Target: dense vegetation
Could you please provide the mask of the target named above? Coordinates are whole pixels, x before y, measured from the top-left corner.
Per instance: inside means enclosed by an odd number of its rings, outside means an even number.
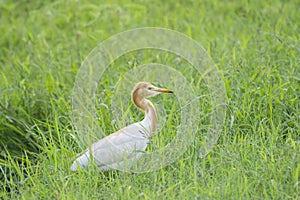
[[[84,1],[5,1],[0,1],[0,138],[0,198],[8,199],[179,199],[199,198],[205,199],[299,199],[300,143],[300,37],[299,16],[300,4],[295,1],[270,0],[266,1],[157,1]],[[147,26],[164,27],[184,33],[199,42],[207,51],[222,73],[228,98],[225,126],[217,144],[207,157],[198,158],[196,141],[178,161],[158,171],[140,174],[119,172],[114,170],[103,174],[94,166],[78,173],[72,173],[68,168],[81,149],[76,140],[76,132],[72,122],[72,101],[71,96],[74,80],[83,60],[98,43],[119,32],[134,28]],[[108,107],[116,80],[110,77],[116,77],[125,72],[126,64],[117,72],[111,69],[101,81],[100,87],[104,88]],[[109,109],[102,109],[101,124],[111,131],[113,116]]]

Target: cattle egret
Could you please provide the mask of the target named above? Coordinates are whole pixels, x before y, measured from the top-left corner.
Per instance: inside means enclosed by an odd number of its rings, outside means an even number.
[[[105,137],[91,145],[91,148],[87,149],[84,153],[75,160],[71,166],[71,171],[77,171],[78,167],[83,168],[89,165],[91,161],[91,157],[101,170],[105,171],[111,168],[116,168],[124,166],[124,162],[140,158],[148,145],[150,140],[155,134],[157,128],[158,120],[154,105],[148,100],[146,98],[155,96],[161,93],[173,93],[172,90],[156,87],[147,82],[138,82],[135,86],[131,94],[134,105],[145,112],[145,116],[143,120],[130,125],[110,135]]]

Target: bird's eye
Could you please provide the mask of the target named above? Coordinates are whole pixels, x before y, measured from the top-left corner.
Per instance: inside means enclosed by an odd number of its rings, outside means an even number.
[[[146,88],[149,90],[150,90],[154,89],[151,87]]]

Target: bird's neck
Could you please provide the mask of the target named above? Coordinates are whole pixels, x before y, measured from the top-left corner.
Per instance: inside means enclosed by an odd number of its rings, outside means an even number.
[[[158,119],[155,107],[154,106],[150,101],[144,98],[140,99],[136,99],[134,102],[135,105],[139,108],[145,112],[145,117],[142,122],[146,129],[149,129],[149,133],[150,137],[154,136],[157,128],[158,120]]]

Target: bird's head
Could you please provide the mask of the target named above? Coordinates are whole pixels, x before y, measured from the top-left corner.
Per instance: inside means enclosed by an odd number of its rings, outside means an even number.
[[[133,96],[139,95],[140,97],[145,98],[152,97],[157,95],[161,93],[173,93],[173,91],[168,89],[162,88],[157,87],[151,84],[152,83],[144,82],[140,82],[136,84],[132,92]]]

